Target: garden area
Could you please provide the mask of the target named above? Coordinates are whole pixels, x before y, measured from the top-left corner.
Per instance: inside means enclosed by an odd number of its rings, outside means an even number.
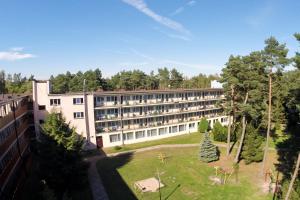
[[[183,148],[165,148],[149,151],[137,153],[127,153],[112,157],[108,157],[98,161],[97,166],[98,171],[103,181],[104,186],[110,199],[144,199],[148,200],[155,199],[159,199],[159,192],[142,192],[134,188],[135,182],[141,180],[153,177],[159,178],[164,186],[161,189],[161,195],[162,199],[230,199],[256,199],[260,200],[267,199],[272,199],[271,195],[267,193],[263,193],[258,183],[257,176],[259,173],[260,163],[253,163],[246,166],[242,161],[240,164],[238,176],[234,175],[230,176],[227,174],[226,183],[222,184],[218,184],[211,179],[211,177],[216,177],[216,166],[228,171],[232,170],[232,163],[233,158],[226,158],[224,155],[225,148],[220,148],[221,155],[219,160],[214,162],[206,163],[199,160],[199,147],[185,147]],[[224,174],[219,172],[217,176],[221,179],[225,179]],[[269,154],[274,158],[276,157],[275,152]],[[164,162],[160,157],[160,155],[165,155]]]

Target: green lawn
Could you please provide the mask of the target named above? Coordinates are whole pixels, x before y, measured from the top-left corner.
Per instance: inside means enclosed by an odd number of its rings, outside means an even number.
[[[259,189],[254,183],[257,183],[254,172],[258,167],[251,167],[251,165],[240,167],[240,181],[236,184],[232,177],[226,185],[213,185],[208,176],[214,175],[214,163],[210,164],[203,163],[198,160],[198,154],[199,148],[167,148],[137,153],[131,153],[108,158],[98,161],[97,166],[107,192],[111,200],[142,199],[146,200],[159,199],[159,192],[141,194],[133,188],[133,182],[144,179],[154,177],[157,170],[161,173],[161,181],[167,186],[161,189],[163,199],[178,200],[199,199],[212,200],[223,199],[228,200],[254,199],[256,200],[271,199],[270,196],[261,193]],[[157,157],[159,153],[163,153],[168,156],[166,164],[162,164]],[[223,159],[218,164],[224,162],[233,162]],[[170,141],[170,143],[176,143],[176,141]],[[193,143],[191,141],[187,143]]]
[[[197,133],[183,134],[185,135],[175,136],[171,137],[162,139],[144,142],[132,144],[121,146],[118,149],[114,147],[109,148],[105,148],[102,150],[106,153],[113,153],[131,150],[147,147],[164,144],[195,144],[200,143],[203,134],[201,133],[195,132]]]

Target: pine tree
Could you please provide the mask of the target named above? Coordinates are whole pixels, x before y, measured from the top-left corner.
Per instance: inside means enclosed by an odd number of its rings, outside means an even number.
[[[39,171],[38,173],[41,179],[45,180],[50,189],[54,191],[55,195],[58,199],[62,199],[63,195],[67,192],[71,192],[80,188],[86,183],[86,165],[82,159],[81,152],[83,141],[81,136],[76,133],[74,128],[69,127],[69,125],[61,114],[52,112],[48,115],[42,127],[43,133],[38,144],[38,156]]]
[[[200,152],[199,159],[204,162],[210,162],[215,161],[219,159],[218,152],[218,151],[217,147],[213,144],[210,138],[208,133],[206,131],[203,141],[200,146]]]
[[[263,138],[254,127],[250,124],[247,127],[245,140],[243,146],[241,155],[243,159],[244,159],[246,164],[249,164],[253,162],[258,162],[262,160],[263,156],[262,144],[264,139]]]

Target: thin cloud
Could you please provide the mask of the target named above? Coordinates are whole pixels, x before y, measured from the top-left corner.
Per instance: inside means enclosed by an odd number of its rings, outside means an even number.
[[[23,60],[24,59],[32,58],[36,57],[35,55],[27,53],[24,53],[22,52],[24,48],[22,47],[15,47],[13,48],[12,48],[8,51],[1,51],[0,54],[0,60],[9,61]]]
[[[130,48],[131,52],[138,56],[148,60],[153,60],[153,58],[152,57],[141,52],[135,49],[131,48],[131,50]]]
[[[182,6],[178,8],[172,13],[171,12],[171,16],[174,16],[179,14],[183,12],[184,11],[184,7]]]
[[[188,2],[187,5],[190,6],[194,6],[196,3],[196,1],[194,0],[192,0]]]
[[[141,12],[154,20],[159,23],[169,28],[182,33],[189,34],[190,34],[190,31],[186,29],[183,25],[178,22],[177,22],[166,17],[160,15],[155,12],[148,7],[144,0],[121,0],[125,3],[135,8]]]
[[[177,15],[181,13],[185,10],[186,7],[193,7],[196,3],[196,1],[194,0],[190,0],[192,1],[188,1],[185,5],[181,6],[178,8],[172,13],[169,15],[173,16]]]
[[[129,67],[131,67],[144,66],[150,64],[147,62],[121,62],[117,64],[120,66]]]
[[[176,60],[166,59],[161,61],[162,64],[168,64],[175,65],[183,67],[193,68],[194,69],[201,70],[206,69],[204,70],[211,69],[213,66],[214,68],[214,65],[208,64],[203,64],[187,63],[178,61]]]
[[[155,30],[161,33],[170,38],[183,40],[185,41],[189,41],[191,40],[190,36],[175,34],[168,33],[156,27],[154,27]]]

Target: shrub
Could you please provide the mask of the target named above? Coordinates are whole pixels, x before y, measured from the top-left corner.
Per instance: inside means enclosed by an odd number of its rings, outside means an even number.
[[[123,148],[119,146],[114,146],[114,150],[121,150]]]
[[[227,140],[227,128],[221,125],[221,124],[218,120],[214,125],[213,130],[212,128],[213,138],[216,141],[222,142],[226,142]]]
[[[199,123],[198,130],[198,132],[203,133],[207,132],[209,128],[209,123],[206,118],[202,118]]]

